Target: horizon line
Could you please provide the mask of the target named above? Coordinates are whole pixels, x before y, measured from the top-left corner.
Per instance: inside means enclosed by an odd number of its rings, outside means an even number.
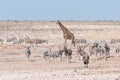
[[[40,22],[38,21],[43,22],[53,22],[58,20],[68,22],[72,22],[70,21],[75,22],[119,22],[120,20],[63,20],[58,19],[54,20],[0,20],[0,22],[5,21],[9,22],[13,22],[26,21],[26,22],[29,21],[33,21],[33,22],[37,21]]]

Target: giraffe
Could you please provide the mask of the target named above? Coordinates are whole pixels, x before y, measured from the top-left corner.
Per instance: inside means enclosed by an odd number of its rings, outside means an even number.
[[[71,42],[75,47],[75,40],[74,42],[75,38],[74,34],[67,29],[58,19],[57,21],[58,26],[59,25],[63,32],[63,37],[65,41],[65,44],[67,44],[67,41],[68,39],[72,41]]]

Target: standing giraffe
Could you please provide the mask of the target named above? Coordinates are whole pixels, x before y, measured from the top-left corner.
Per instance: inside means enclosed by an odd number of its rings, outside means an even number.
[[[67,44],[67,40],[70,39],[68,40],[72,40],[72,43],[75,47],[75,40],[74,42],[75,39],[74,34],[67,29],[58,19],[57,21],[58,26],[59,25],[63,32],[63,36],[65,40],[65,44]]]

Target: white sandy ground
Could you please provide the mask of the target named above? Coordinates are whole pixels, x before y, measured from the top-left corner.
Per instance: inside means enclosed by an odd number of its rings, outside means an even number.
[[[89,67],[88,69],[82,67],[84,66],[82,60],[79,61],[77,56],[76,56],[74,51],[72,58],[72,63],[67,63],[64,59],[61,63],[57,58],[56,61],[50,60],[52,62],[47,61],[42,58],[42,54],[38,53],[42,50],[38,50],[41,48],[36,47],[32,49],[31,48],[32,54],[30,58],[31,59],[30,62],[25,59],[24,50],[25,49],[10,49],[0,50],[1,51],[0,60],[0,80],[113,80],[117,79],[120,75],[120,66],[119,62],[120,54],[116,54],[114,57],[113,55],[112,53],[111,56],[113,56],[113,57],[109,58],[106,62],[104,59],[96,61],[93,57],[91,57]]]
[[[71,69],[72,70],[64,70],[48,71],[44,71],[40,70],[34,71],[9,71],[11,72],[7,71],[4,71],[0,72],[0,80],[114,80],[118,78],[119,75],[120,77],[120,70],[120,69],[115,69],[116,68],[107,70],[102,69],[98,69],[98,70],[93,69],[93,70],[88,69],[84,69],[78,70],[80,69],[75,70]],[[117,74],[115,71],[119,71]],[[107,73],[105,72],[108,71]],[[113,71],[114,69],[114,72]]]
[[[79,38],[86,39],[88,43],[92,44],[94,41],[99,39],[102,40],[106,40],[111,47],[111,56],[106,62],[105,59],[97,60],[99,61],[94,60],[94,55],[90,57],[89,69],[83,68],[83,61],[81,60],[79,61],[77,56],[76,58],[76,48],[72,48],[73,52],[72,59],[72,63],[67,63],[64,59],[61,63],[58,59],[54,61],[51,58],[51,62],[44,60],[42,56],[42,53],[50,48],[52,48],[53,51],[58,49],[63,46],[64,41],[61,29],[60,28],[55,22],[7,22],[2,21],[4,22],[0,22],[0,38],[3,39],[8,37],[15,36],[21,38],[25,38],[25,36],[28,36],[33,39],[37,38],[42,39],[46,39],[48,40],[48,44],[41,44],[34,48],[30,48],[32,53],[31,57],[30,58],[30,63],[26,60],[24,52],[25,48],[24,47],[12,48],[11,46],[7,46],[3,48],[3,45],[0,45],[0,80],[116,80],[120,75],[120,54],[115,53],[115,49],[119,44],[120,43],[115,44],[111,44],[108,42],[112,39],[120,39],[120,24],[118,25],[105,22],[98,24],[94,23],[90,23],[70,22],[63,22],[64,25],[69,28],[70,31],[74,33],[75,37],[76,38],[81,39]],[[89,50],[88,52],[89,47],[88,47],[85,50],[88,54]],[[68,47],[70,47],[70,43],[68,40]]]

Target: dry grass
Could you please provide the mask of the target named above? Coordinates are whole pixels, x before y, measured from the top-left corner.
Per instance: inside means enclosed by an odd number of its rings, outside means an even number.
[[[48,44],[41,44],[35,47],[31,48],[30,47],[32,54],[29,63],[26,59],[24,53],[25,47],[13,47],[10,45],[5,46],[1,45],[0,46],[0,76],[1,74],[0,79],[7,80],[15,80],[17,77],[17,80],[46,80],[50,79],[54,80],[74,80],[72,79],[79,80],[113,80],[119,76],[120,74],[120,64],[119,60],[120,58],[120,54],[116,54],[115,51],[115,47],[120,44],[111,44],[109,43],[111,39],[119,39],[120,29],[120,24],[117,22],[68,22],[64,22],[62,23],[72,31],[77,39],[86,39],[88,44],[89,42],[91,46],[95,39],[96,40],[106,40],[111,47],[111,57],[106,61],[104,57],[104,56],[99,59],[101,60],[95,60],[93,55],[90,59],[89,69],[84,69],[83,66],[84,66],[82,60],[79,61],[77,56],[76,55],[76,47],[72,47],[73,52],[72,59],[72,63],[67,63],[64,59],[61,63],[58,57],[55,62],[51,59],[50,58],[50,62],[43,59],[43,57],[42,53],[50,48],[54,51],[54,50],[58,50],[63,47],[64,40],[63,37],[62,32],[59,26],[54,22],[6,22],[2,21],[4,22],[0,22],[0,38],[5,38],[9,37],[14,36],[21,38],[25,38],[25,36],[29,36],[30,38],[37,39],[46,39],[48,40]],[[89,53],[89,49],[88,47],[84,50],[88,53]],[[69,48],[71,46],[70,41],[68,41]],[[83,46],[85,45],[80,45]]]

